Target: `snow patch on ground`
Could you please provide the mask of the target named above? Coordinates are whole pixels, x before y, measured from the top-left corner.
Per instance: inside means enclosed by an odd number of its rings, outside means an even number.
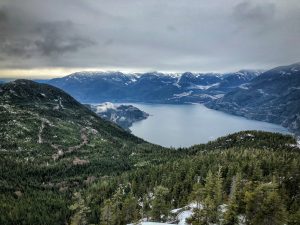
[[[261,89],[257,89],[257,91],[261,94],[265,96],[269,94],[267,93],[263,90]]]
[[[296,67],[294,67],[290,70],[293,72],[297,72],[298,70],[298,68]]]
[[[250,89],[249,88],[247,83],[245,84],[243,84],[238,87],[245,90],[246,90]]]
[[[179,221],[178,225],[187,225],[186,220],[187,218],[191,217],[193,213],[192,210],[187,210],[185,211],[184,211],[180,213],[179,213],[177,217]]]
[[[224,94],[218,94],[216,95],[212,96],[216,98],[220,98],[224,97]]]
[[[216,87],[220,85],[220,83],[213,83],[215,84],[207,85],[193,85],[188,88],[191,89],[195,89],[206,90],[212,87]]]
[[[179,94],[175,94],[172,96],[177,97],[178,97],[178,98],[187,96],[191,95],[192,91],[187,91],[189,92],[183,92]]]
[[[300,149],[300,140],[297,140],[296,144],[286,144],[286,146],[290,146],[291,147]]]
[[[173,224],[163,223],[153,222],[142,222],[137,225],[175,225]],[[127,224],[130,225],[134,225],[132,224]]]

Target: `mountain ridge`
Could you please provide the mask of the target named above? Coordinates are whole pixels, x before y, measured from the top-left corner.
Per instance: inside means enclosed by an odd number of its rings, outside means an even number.
[[[226,73],[222,75],[218,73],[192,73],[188,72],[180,74],[162,73],[158,72],[138,73],[125,74],[120,72],[79,72],[60,78],[50,79],[47,83],[61,88],[69,93],[81,102],[89,103],[94,102],[140,102],[169,103],[182,104],[192,102],[198,102],[203,103],[224,94],[242,84],[246,83],[250,80],[259,75],[259,71],[242,70],[235,73]]]
[[[245,86],[228,93],[221,98],[205,104],[207,107],[233,114],[246,117],[250,119],[254,119],[279,124],[288,128],[299,136],[300,134],[300,63],[277,67],[263,73],[251,81]]]

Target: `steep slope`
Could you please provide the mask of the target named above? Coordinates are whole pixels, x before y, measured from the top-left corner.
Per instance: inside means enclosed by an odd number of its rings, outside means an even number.
[[[18,153],[17,155],[22,162],[34,161],[44,166],[62,164],[71,166],[75,164],[74,159],[82,158],[88,162],[87,165],[93,166],[92,160],[99,161],[109,159],[113,156],[112,164],[118,167],[121,166],[129,167],[134,165],[134,157],[128,158],[128,154],[132,153],[135,150],[139,151],[145,149],[157,149],[157,155],[160,151],[167,151],[167,150],[148,143],[130,134],[112,123],[102,119],[86,107],[77,102],[77,101],[60,89],[44,84],[39,84],[32,81],[24,80],[18,80],[5,84],[0,89],[0,122],[3,126],[0,127],[0,149],[3,154]],[[128,159],[124,161],[125,165],[118,164],[118,158],[124,154]]]
[[[277,67],[264,73],[245,85],[243,85],[238,89],[228,93],[222,98],[206,104],[208,107],[219,110],[253,119],[270,122],[283,125],[285,127],[287,127],[298,135],[300,135],[300,63],[286,66]]]
[[[48,81],[47,83],[65,90],[78,100],[85,103],[114,102],[140,102],[163,103],[176,103],[180,104],[193,102],[202,103],[218,98],[237,87],[248,82],[261,73],[257,71],[247,71],[245,70],[234,73],[221,74],[209,73],[204,74],[187,72],[182,74],[167,74],[155,72],[140,74],[124,74],[120,72],[78,72],[62,78],[56,78]]]
[[[0,184],[0,215],[6,215],[6,222],[0,221],[0,224],[19,224],[22,220],[26,224],[64,224],[70,214],[68,207],[73,191],[105,176],[117,174],[143,165],[160,163],[167,160],[171,157],[180,157],[181,153],[150,144],[126,132],[121,128],[101,118],[60,89],[44,84],[40,84],[26,80],[17,80],[0,86],[0,163],[1,167]],[[51,215],[44,214],[51,211]]]

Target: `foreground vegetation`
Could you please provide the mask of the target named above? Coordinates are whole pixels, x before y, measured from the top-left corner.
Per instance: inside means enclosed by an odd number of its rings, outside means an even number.
[[[194,203],[198,206],[193,208],[193,216],[187,220],[192,224],[235,224],[242,223],[252,225],[300,224],[300,152],[293,137],[263,132],[247,131],[230,135],[204,145],[198,145],[184,149],[169,149],[148,143],[125,132],[120,128],[100,119],[93,113],[60,90],[47,85],[22,80],[0,87],[0,106],[0,224],[100,224],[121,225],[139,221],[142,217],[154,221],[176,221],[170,210]]]

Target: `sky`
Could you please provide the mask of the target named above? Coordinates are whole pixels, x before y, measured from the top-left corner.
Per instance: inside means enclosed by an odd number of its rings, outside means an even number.
[[[267,69],[277,66],[294,63],[300,61],[300,0],[181,0],[25,0],[0,0],[0,77],[54,77],[66,75],[76,71],[91,70],[95,71],[118,70],[125,72],[144,72],[148,71],[179,72],[189,71],[196,72],[223,72],[236,71],[240,69]]]

